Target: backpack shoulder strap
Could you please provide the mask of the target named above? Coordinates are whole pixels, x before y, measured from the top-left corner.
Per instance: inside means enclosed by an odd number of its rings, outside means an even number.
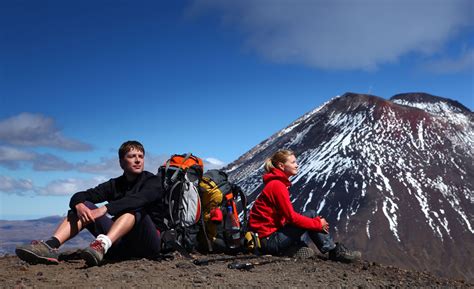
[[[179,205],[181,201],[181,192],[179,192],[178,199],[175,204],[172,201],[173,196],[176,190],[181,183],[182,182],[175,182],[171,188],[169,193],[168,198],[169,215],[171,219],[171,226],[175,226],[176,225],[176,221],[174,217],[175,211],[179,210]]]
[[[244,215],[242,226],[245,229],[243,230],[247,230],[248,220],[248,214],[247,201],[247,197],[240,187],[237,185],[233,184],[232,187],[232,192],[234,193],[234,197],[240,196],[241,200],[241,204]]]

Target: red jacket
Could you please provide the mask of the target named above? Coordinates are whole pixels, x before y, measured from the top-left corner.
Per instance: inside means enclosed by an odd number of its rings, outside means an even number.
[[[313,218],[306,217],[294,211],[289,195],[289,188],[291,183],[285,173],[279,169],[273,169],[270,173],[266,173],[263,177],[265,185],[262,192],[257,198],[250,212],[249,219],[249,226],[252,231],[258,233],[260,238],[266,237],[270,235],[287,224],[291,224],[297,227],[314,231],[322,231],[322,225],[319,217]]]

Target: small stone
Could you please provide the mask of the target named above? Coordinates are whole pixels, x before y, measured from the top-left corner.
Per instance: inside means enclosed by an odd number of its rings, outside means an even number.
[[[134,273],[129,271],[127,272],[123,272],[123,274],[121,274],[125,277],[130,278],[134,277]]]
[[[185,262],[180,262],[175,265],[176,268],[187,269],[193,268],[195,266],[191,263]]]

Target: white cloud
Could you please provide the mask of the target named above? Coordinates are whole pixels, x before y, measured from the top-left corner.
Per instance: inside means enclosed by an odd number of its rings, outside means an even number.
[[[34,171],[61,171],[70,170],[74,169],[75,165],[57,156],[50,154],[39,154],[35,152],[27,151],[19,149],[13,147],[5,146],[0,145],[0,166],[6,167],[6,168],[14,170],[19,168],[23,164],[30,163]]]
[[[43,187],[35,188],[36,193],[39,195],[49,195],[56,196],[71,195],[77,192],[89,189],[94,187],[101,183],[106,182],[108,178],[99,176],[91,179],[79,179],[71,178],[52,181]]]
[[[205,161],[206,161],[211,164],[218,165],[222,166],[226,164],[222,161],[218,159],[210,157],[206,158],[205,157]]]
[[[39,154],[35,159],[33,162],[33,169],[36,171],[67,171],[71,170],[75,168],[74,164],[70,163],[59,157],[51,154]]]
[[[470,50],[463,53],[457,58],[446,58],[432,61],[426,64],[424,68],[429,71],[440,74],[448,74],[460,72],[465,71],[469,71],[474,74],[474,49],[470,49]]]
[[[108,180],[108,178],[103,176],[98,176],[87,179],[81,179],[73,178],[53,180],[44,186],[38,186],[34,185],[33,181],[28,179],[17,179],[6,176],[0,176],[0,193],[23,195],[29,193],[33,193],[38,195],[61,196],[66,196],[71,195],[79,191],[87,190],[87,189],[95,187],[99,184]]]
[[[0,144],[0,162],[5,161],[22,161],[31,160],[35,158],[37,154],[30,152],[29,152],[15,148],[6,146],[1,146]]]
[[[382,64],[397,61],[401,56],[412,52],[430,54],[439,50],[463,28],[472,24],[473,0],[401,0],[397,1],[379,0],[365,0],[359,1],[337,0],[291,1],[283,0],[264,1],[252,0],[229,1],[207,0],[196,0],[189,11],[193,15],[201,15],[209,12],[217,12],[225,25],[232,26],[244,33],[247,45],[266,58],[276,62],[302,64],[313,67],[327,69],[375,69]]]
[[[209,157],[204,159],[204,165],[205,171],[212,169],[220,169],[226,165],[226,163],[218,159],[211,157]]]
[[[26,194],[26,192],[32,191],[34,188],[33,183],[31,180],[27,179],[14,179],[10,177],[6,176],[1,176],[0,174],[0,192],[6,193],[9,194],[17,194],[22,195]]]
[[[56,128],[53,119],[40,114],[23,113],[0,121],[0,143],[4,143],[12,145],[29,146],[39,146],[60,148],[62,149],[74,151],[84,151],[92,149],[91,145],[84,143],[80,141],[64,137],[61,132],[61,131]]]
[[[99,174],[114,177],[121,175],[123,171],[120,167],[118,157],[113,158],[101,158],[99,162],[95,163],[90,163],[86,161],[77,164],[76,169],[80,172]]]
[[[14,170],[19,168],[22,162],[33,161],[36,157],[36,153],[26,151],[11,147],[5,146],[0,145],[0,166],[6,167],[6,168]]]
[[[108,180],[108,177],[100,176],[88,179],[78,179],[72,178],[64,179],[60,179],[49,182],[46,186],[42,187],[34,185],[33,181],[26,179],[17,179],[0,175],[0,193],[11,194],[16,194],[22,196],[31,193],[44,196],[69,196],[77,192],[86,190],[95,187],[99,184]]]

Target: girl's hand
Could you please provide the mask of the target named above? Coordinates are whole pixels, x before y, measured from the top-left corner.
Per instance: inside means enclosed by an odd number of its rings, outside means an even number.
[[[322,229],[324,233],[328,234],[329,232],[329,223],[323,218],[319,219],[321,220]]]

